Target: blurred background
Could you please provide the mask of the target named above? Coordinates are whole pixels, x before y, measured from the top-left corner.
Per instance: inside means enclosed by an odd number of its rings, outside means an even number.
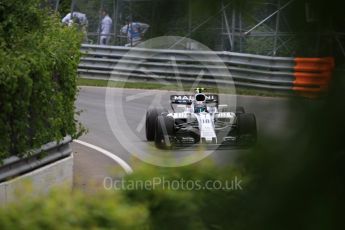
[[[112,20],[112,28],[110,45],[124,45],[126,41],[126,35],[120,33],[120,29],[127,24],[129,16],[135,21],[149,24],[150,28],[145,35],[145,39],[166,35],[185,36],[196,40],[215,50],[226,50],[236,52],[250,53],[274,56],[323,56],[333,54],[342,56],[345,52],[344,45],[345,40],[344,20],[340,11],[341,7],[337,3],[308,0],[299,1],[289,0],[248,0],[244,1],[232,0],[203,1],[197,0],[71,0],[48,0],[50,5],[54,11],[59,13],[61,18],[71,11],[79,11],[85,14],[88,20],[86,43],[96,44],[99,40],[99,27],[101,22],[100,9],[107,9]]]

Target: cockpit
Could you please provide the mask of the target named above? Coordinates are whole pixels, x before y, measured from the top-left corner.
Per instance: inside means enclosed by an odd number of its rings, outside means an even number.
[[[194,112],[196,113],[207,112],[206,97],[204,94],[196,94],[195,97],[194,108]]]

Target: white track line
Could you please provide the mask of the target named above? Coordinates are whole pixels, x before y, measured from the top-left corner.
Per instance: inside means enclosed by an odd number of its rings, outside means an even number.
[[[117,163],[124,169],[127,174],[131,174],[133,171],[129,164],[128,164],[123,160],[119,157],[112,153],[102,148],[86,142],[79,140],[72,140],[77,143],[85,146],[95,150],[114,160]]]

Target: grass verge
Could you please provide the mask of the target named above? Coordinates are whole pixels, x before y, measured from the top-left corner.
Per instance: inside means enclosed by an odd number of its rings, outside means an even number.
[[[130,82],[110,81],[98,79],[93,79],[77,78],[77,86],[85,86],[108,87],[118,88],[141,89],[148,89],[150,90],[155,89],[162,90],[181,91],[186,90],[184,91],[189,91],[193,87],[192,84],[183,84],[183,89],[178,85],[173,83],[166,85],[160,83],[148,82]],[[233,91],[233,89],[222,88],[218,89],[216,88],[212,88],[207,92],[216,93],[220,93],[218,92],[230,94],[245,95],[261,96],[276,97],[286,97],[292,95],[287,94],[277,93],[260,90],[246,89],[236,88],[236,92]],[[205,87],[205,85],[200,85],[196,87]]]

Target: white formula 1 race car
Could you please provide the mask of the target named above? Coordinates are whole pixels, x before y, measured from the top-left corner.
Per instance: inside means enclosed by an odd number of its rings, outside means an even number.
[[[257,128],[255,115],[250,113],[245,113],[243,107],[229,107],[225,105],[219,105],[219,99],[218,95],[203,93],[204,88],[198,88],[195,95],[170,95],[170,101],[172,110],[171,114],[167,109],[159,108],[152,108],[147,111],[146,116],[146,137],[148,141],[154,141],[157,148],[169,149],[181,146],[203,145],[212,146],[229,146],[237,148],[247,148],[255,144],[257,139]]]

